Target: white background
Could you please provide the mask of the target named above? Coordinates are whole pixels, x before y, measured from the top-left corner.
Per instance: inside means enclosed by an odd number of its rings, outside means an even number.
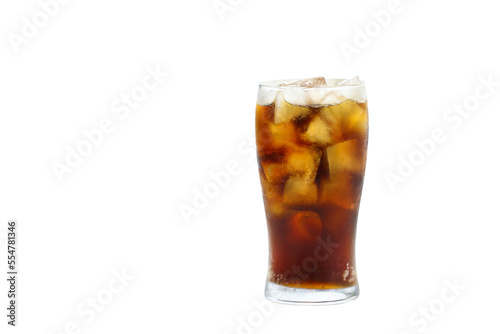
[[[498,214],[498,125],[500,121],[500,86],[480,102],[461,124],[443,120],[447,110],[472,99],[481,77],[500,82],[499,11],[491,0],[477,0],[473,2],[401,0],[398,13],[391,15],[390,22],[378,30],[372,13],[387,9],[390,1],[297,1],[233,0],[230,9],[219,15],[211,0],[198,1],[110,0],[73,0],[59,6],[59,11],[16,51],[8,37],[22,33],[23,17],[30,19],[42,9],[36,0],[1,1],[0,10],[1,33],[0,54],[0,203],[2,280],[0,285],[1,333],[64,333],[67,325],[66,333],[210,333],[445,333],[498,331],[499,269]],[[366,82],[370,115],[370,135],[368,164],[358,226],[357,259],[361,295],[354,303],[325,307],[277,306],[264,316],[253,303],[262,303],[267,261],[267,233],[256,164],[250,153],[258,81],[318,76],[341,77],[359,76]],[[18,328],[6,326],[5,236],[7,219],[19,220],[19,269]],[[51,165],[55,162],[64,163],[68,146],[74,148],[85,138],[81,131],[94,129],[108,117],[115,126],[82,162],[59,181]],[[406,159],[418,149],[414,141],[429,138],[434,129],[441,128],[447,137],[392,191],[384,175],[397,172],[400,156]],[[149,66],[170,73],[124,120],[111,107],[114,101],[141,84]],[[209,203],[186,221],[180,213],[181,205],[191,206],[196,193],[212,181],[208,173],[223,171],[231,160],[239,164],[238,172]],[[348,60],[341,50],[342,43],[353,44],[358,31],[370,27],[372,38]],[[447,280],[465,286],[451,303],[439,302]],[[133,278],[118,293],[109,293],[108,283],[115,284],[113,271],[124,271]],[[80,314],[77,309],[91,310],[86,301],[97,296],[107,303],[93,318]],[[424,322],[418,312],[431,306],[439,314]],[[253,316],[259,325],[243,326]]]

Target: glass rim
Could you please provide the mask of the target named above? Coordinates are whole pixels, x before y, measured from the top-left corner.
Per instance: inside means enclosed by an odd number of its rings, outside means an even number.
[[[259,83],[259,88],[265,88],[275,90],[298,90],[303,91],[307,90],[316,91],[326,91],[339,90],[360,88],[364,88],[366,84],[362,80],[357,84],[350,84],[338,86],[320,86],[314,87],[292,86],[282,86],[282,84],[287,84],[295,82],[304,79],[289,79],[285,80],[274,80],[264,81]],[[347,80],[343,78],[325,78],[328,84],[332,84]]]

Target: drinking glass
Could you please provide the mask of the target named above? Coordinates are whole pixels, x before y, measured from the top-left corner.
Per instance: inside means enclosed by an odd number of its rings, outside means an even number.
[[[269,264],[265,290],[265,297],[274,302],[295,304],[299,303],[330,304],[345,302],[356,298],[359,294],[355,257],[355,240],[357,220],[366,163],[368,130],[368,115],[364,83],[357,78],[348,80],[313,78],[302,80],[263,81],[259,86],[256,114],[256,129],[258,164],[268,228],[269,246]]]

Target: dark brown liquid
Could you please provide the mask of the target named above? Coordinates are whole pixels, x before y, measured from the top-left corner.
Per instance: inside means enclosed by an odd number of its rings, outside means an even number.
[[[354,250],[357,218],[365,168],[368,122],[366,104],[347,100],[335,106],[315,106],[311,107],[295,106],[283,101],[266,106],[257,105],[256,118],[256,127],[259,169],[269,232],[270,260],[269,280],[277,284],[294,287],[325,289],[347,287],[357,284]]]

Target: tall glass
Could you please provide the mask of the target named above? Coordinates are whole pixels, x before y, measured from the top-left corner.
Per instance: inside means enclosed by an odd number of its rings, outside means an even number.
[[[356,78],[350,80],[314,78],[296,81],[292,80],[262,82],[259,87],[256,115],[256,130],[258,162],[269,235],[269,265],[265,293],[266,298],[276,302],[296,304],[304,303],[331,304],[345,302],[356,298],[359,292],[355,260],[355,236],[358,212],[363,183],[367,152],[368,116],[364,83]]]

